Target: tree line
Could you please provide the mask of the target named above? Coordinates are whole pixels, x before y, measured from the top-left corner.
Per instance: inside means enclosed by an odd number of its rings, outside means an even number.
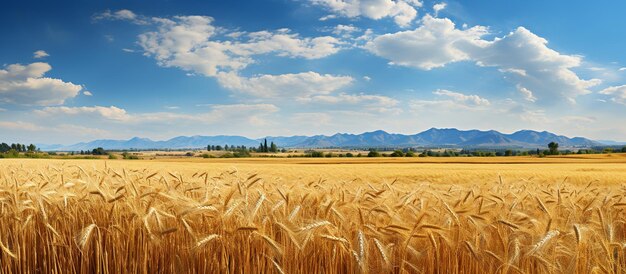
[[[12,150],[16,152],[35,152],[37,151],[37,147],[35,145],[31,144],[27,146],[24,144],[17,143],[13,143],[10,145],[6,143],[1,143],[0,146],[0,153],[6,153]]]
[[[240,152],[244,151],[250,153],[250,152],[273,153],[282,152],[286,152],[286,149],[279,150],[278,146],[272,141],[269,146],[266,138],[262,141],[257,148],[249,148],[243,145],[241,146],[227,145],[227,144],[223,146],[219,145],[207,145],[207,151],[223,151]]]

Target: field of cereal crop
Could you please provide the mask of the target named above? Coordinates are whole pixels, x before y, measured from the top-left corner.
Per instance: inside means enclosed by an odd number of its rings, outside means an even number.
[[[54,272],[59,273],[215,273],[400,273],[527,273],[621,273],[626,271],[626,198],[626,157],[616,154],[581,158],[515,158],[506,162],[491,158],[406,159],[230,159],[149,161],[101,160],[51,160],[17,159],[0,161],[0,273]]]

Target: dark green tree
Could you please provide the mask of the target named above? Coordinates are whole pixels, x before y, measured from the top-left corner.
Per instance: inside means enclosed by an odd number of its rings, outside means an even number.
[[[11,148],[7,143],[1,143],[0,146],[0,153],[4,153],[8,152]]]
[[[552,155],[557,155],[559,154],[558,150],[559,144],[555,142],[551,142],[548,144],[549,152]]]
[[[263,152],[269,152],[268,146],[267,139],[264,139]]]
[[[380,157],[381,155],[378,151],[374,150],[370,150],[367,156],[368,157]]]
[[[105,155],[109,154],[101,147],[99,147],[97,148],[92,150],[92,154],[95,155]]]
[[[274,153],[278,152],[278,149],[276,145],[272,142],[271,143],[269,151]]]

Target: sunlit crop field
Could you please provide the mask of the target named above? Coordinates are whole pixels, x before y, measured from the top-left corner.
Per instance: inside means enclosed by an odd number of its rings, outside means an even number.
[[[0,273],[376,273],[622,273],[626,271],[626,157],[616,154],[584,158],[517,158],[509,160],[477,158],[419,159],[258,159],[138,161],[120,160],[0,160]]]

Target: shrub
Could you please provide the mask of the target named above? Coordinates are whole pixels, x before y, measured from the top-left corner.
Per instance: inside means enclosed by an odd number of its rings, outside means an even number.
[[[367,157],[381,157],[381,154],[378,152],[374,150],[372,150],[368,153]]]
[[[310,157],[319,158],[324,157],[324,153],[320,151],[310,151],[304,155],[306,155],[306,157]]]

